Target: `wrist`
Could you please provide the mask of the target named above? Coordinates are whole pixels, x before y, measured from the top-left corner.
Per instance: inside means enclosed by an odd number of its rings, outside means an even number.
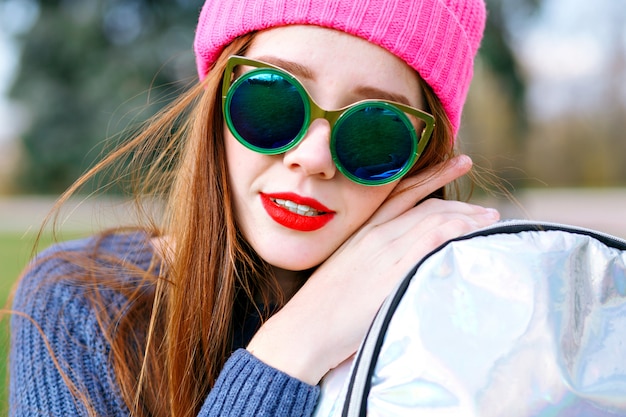
[[[310,328],[307,332],[288,326],[284,326],[279,317],[274,316],[263,325],[250,342],[246,349],[259,360],[267,365],[285,373],[290,376],[311,385],[316,385],[332,366],[327,362],[328,356],[318,350],[318,346],[324,346],[319,340],[315,341]]]

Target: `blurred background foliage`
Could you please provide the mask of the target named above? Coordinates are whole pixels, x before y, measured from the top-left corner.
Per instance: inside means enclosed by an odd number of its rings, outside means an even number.
[[[106,143],[116,140],[117,133],[148,117],[169,101],[194,74],[191,46],[199,1],[184,0],[0,0],[4,13],[35,13],[37,19],[29,30],[16,34],[21,44],[21,66],[10,92],[13,99],[24,104],[28,110],[29,123],[21,138],[22,147],[21,160],[14,178],[14,189],[24,193],[58,193],[63,190],[99,158]]]
[[[466,106],[461,134],[462,148],[473,156],[476,162],[491,169],[515,190],[527,188],[622,187],[626,185],[626,24],[626,3],[621,1],[596,3],[598,11],[592,16],[578,16],[566,34],[559,34],[565,41],[555,42],[549,28],[532,33],[543,8],[550,6],[565,15],[580,7],[580,2],[570,8],[566,1],[546,0],[487,0],[489,15],[485,36],[475,70],[475,76]],[[558,85],[561,90],[557,95],[551,85]],[[592,79],[586,72],[595,73]],[[567,53],[575,58],[566,58]]]
[[[192,50],[193,30],[202,1],[196,0],[0,0],[3,25],[10,24],[12,12],[31,17],[32,24],[14,28],[11,33],[19,42],[21,53],[20,69],[9,92],[11,98],[27,108],[28,122],[20,138],[20,156],[8,189],[14,193],[58,194],[99,158],[106,143],[114,142],[118,132],[152,114],[196,77]],[[626,183],[624,127],[625,104],[612,83],[624,83],[624,47],[615,52],[614,66],[605,79],[597,80],[608,92],[600,103],[582,95],[574,98],[583,102],[582,111],[565,112],[553,117],[535,117],[528,96],[530,76],[515,46],[516,36],[537,17],[546,0],[488,0],[489,17],[484,40],[477,62],[475,78],[466,107],[460,139],[463,150],[470,153],[478,164],[487,167],[515,188],[538,186],[614,186]]]

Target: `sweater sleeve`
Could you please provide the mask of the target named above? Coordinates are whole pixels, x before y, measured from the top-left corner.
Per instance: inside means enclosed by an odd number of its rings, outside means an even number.
[[[43,253],[22,278],[15,294],[11,330],[9,414],[14,417],[59,416],[87,416],[89,408],[99,416],[127,417],[130,413],[122,398],[109,358],[110,349],[108,341],[101,329],[96,312],[87,300],[84,287],[64,278],[78,271],[77,266],[57,255],[61,252],[86,250],[92,244],[85,240],[58,245]],[[229,359],[199,413],[199,417],[252,416],[258,417],[269,416],[311,416],[319,394],[319,387],[306,384],[262,363],[244,349],[238,349]],[[107,302],[120,307],[126,300],[120,295],[110,291],[105,294]],[[126,246],[123,251],[134,250]],[[124,257],[121,251],[113,251]]]
[[[14,417],[57,416],[87,416],[89,407],[100,416],[126,417],[130,414],[122,401],[111,369],[108,363],[109,349],[91,305],[85,301],[84,288],[63,278],[76,270],[76,266],[54,255],[62,250],[72,250],[72,245],[60,245],[44,252],[22,278],[15,295],[11,323],[11,334],[9,398],[10,415]],[[70,389],[70,385],[74,385],[75,393]],[[75,243],[78,247],[84,243]]]
[[[213,389],[210,393],[198,417],[228,416],[233,417],[245,417],[250,416],[259,417],[282,416],[289,417],[308,416],[312,415],[319,395],[319,387],[309,385],[265,364],[244,349],[239,349],[233,353],[225,365]]]

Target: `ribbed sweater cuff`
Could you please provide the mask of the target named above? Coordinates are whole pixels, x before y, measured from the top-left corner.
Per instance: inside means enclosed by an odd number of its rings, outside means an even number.
[[[226,363],[213,389],[207,398],[200,414],[204,417],[213,416],[253,416],[257,417],[266,416],[309,416],[313,413],[319,394],[319,387],[309,385],[265,364],[244,349],[236,350]]]

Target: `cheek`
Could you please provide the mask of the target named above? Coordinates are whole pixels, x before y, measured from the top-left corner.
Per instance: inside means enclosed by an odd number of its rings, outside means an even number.
[[[224,135],[227,166],[229,180],[233,189],[238,192],[242,187],[250,178],[253,173],[254,168],[258,163],[257,159],[259,155],[247,149],[236,140],[227,128],[225,128]]]
[[[235,197],[248,197],[256,192],[262,183],[267,180],[267,176],[277,161],[276,157],[265,155],[252,151],[241,144],[237,140],[226,128],[224,134],[226,159],[229,183]]]
[[[227,164],[228,172],[229,170],[229,177],[235,169],[241,159],[241,150],[239,149],[241,146],[233,136],[226,126],[224,128],[224,133],[225,149]]]
[[[236,216],[237,218],[241,213],[241,208],[242,202],[250,175],[246,170],[250,165],[247,160],[247,156],[244,149],[230,133],[227,129],[225,129],[224,136],[228,178]]]
[[[372,187],[368,187],[360,185],[355,185],[353,190],[347,193],[346,200],[349,201],[350,210],[353,220],[353,227],[357,228],[361,226],[376,212],[389,196],[397,183],[393,183],[380,186]]]
[[[224,148],[226,151],[226,161],[228,165],[228,170],[232,172],[232,166],[238,164],[242,160],[245,155],[243,153],[243,147],[237,140],[226,126],[224,123]]]

